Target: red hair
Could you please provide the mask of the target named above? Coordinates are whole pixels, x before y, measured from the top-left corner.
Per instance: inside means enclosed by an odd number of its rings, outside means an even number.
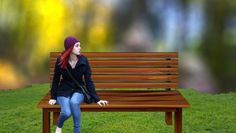
[[[61,51],[60,62],[59,64],[61,68],[66,69],[67,69],[68,61],[70,57],[70,55],[73,49],[73,47],[68,48],[70,49],[64,50],[62,53]],[[81,57],[81,54],[79,55],[77,55],[78,60],[80,55]]]

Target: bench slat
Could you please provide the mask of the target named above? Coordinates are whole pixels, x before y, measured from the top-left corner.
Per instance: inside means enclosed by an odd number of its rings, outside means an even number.
[[[157,88],[155,89],[164,88],[176,88],[178,87],[178,83],[96,83],[95,86],[97,88],[105,89],[116,88],[128,88],[132,89],[132,88],[136,89],[141,88]]]
[[[178,69],[179,68],[134,68],[136,69],[130,68],[91,68],[92,73],[96,75],[97,74],[129,74],[127,75],[134,74],[154,74],[163,75],[168,74],[175,75],[179,74]],[[53,75],[54,73],[54,68],[50,68],[50,75]]]
[[[119,82],[123,80],[124,80],[123,82],[127,81],[127,82],[131,81],[135,81],[140,82],[140,79],[142,82],[142,80],[146,82],[149,82],[153,80],[155,81],[156,80],[170,80],[174,81],[178,80],[178,76],[174,75],[160,75],[162,76],[158,75],[142,75],[136,74],[138,75],[93,75],[91,76],[93,80],[93,81],[97,82],[102,81],[107,82],[116,80],[114,81]],[[50,79],[53,79],[53,75],[50,75]]]
[[[148,84],[147,82],[145,83],[135,82],[131,83],[133,82],[125,83],[112,83],[106,82],[108,83],[93,83],[95,84],[95,88],[97,89],[101,88],[102,89],[119,88],[128,88],[132,89],[132,88],[136,89],[143,88],[154,88],[158,89],[163,88],[178,88],[178,83],[172,82],[168,83],[164,82],[158,83],[149,82]]]
[[[167,101],[171,103],[171,102],[176,101],[186,101],[180,96],[175,96],[157,97],[159,98],[155,97],[151,97],[151,96],[147,98],[148,97],[131,97],[125,96],[127,97],[122,96],[116,97],[112,96],[114,97],[108,96],[101,96],[101,99],[105,99],[109,101],[110,103],[117,102],[126,102],[124,103],[128,102],[126,103],[133,102],[147,102],[151,103],[160,102],[164,101],[163,102]],[[48,100],[50,99],[43,99],[45,100],[41,100],[44,101],[48,102]]]
[[[122,96],[129,97],[134,97],[147,96],[154,97],[154,96],[158,98],[174,96],[178,96],[180,95],[179,92],[175,91],[176,90],[169,91],[165,91],[163,90],[164,91],[149,90],[151,91],[147,90],[137,90],[139,91],[135,90],[108,90],[110,91],[104,90],[97,90],[97,94],[105,97],[109,96],[110,97],[115,97],[119,96],[118,97]],[[49,100],[50,96],[50,93],[49,93],[43,98]]]
[[[173,60],[169,61],[168,60],[164,61],[146,61],[140,60],[134,61],[129,60],[125,61],[126,60],[120,61],[95,61],[89,60],[90,65],[93,67],[127,67],[125,68],[130,67],[158,67],[158,65],[163,66],[164,66],[177,67],[175,66],[179,63],[178,62],[177,60]],[[50,62],[50,66],[51,68],[54,67],[55,63],[55,61],[51,61],[53,62]]]
[[[175,95],[179,95],[179,92],[175,90],[170,91],[162,90],[98,90],[96,91],[98,95],[102,95],[104,96],[108,95],[109,96],[114,95],[114,96],[118,95],[118,96],[122,95],[127,96],[142,96],[146,95],[153,96],[166,96]],[[49,99],[50,97],[50,92],[47,92],[49,93],[45,96],[44,100],[45,98]]]
[[[178,56],[179,55],[175,52],[83,52],[82,54],[90,58],[93,57],[99,58],[102,57],[109,57],[116,58],[114,57],[120,58],[127,57],[131,57],[148,58],[154,57],[161,58],[177,58]],[[51,57],[55,57],[55,58],[61,53],[59,52],[51,52],[50,55]]]
[[[136,97],[127,96],[121,95],[123,96],[115,96],[113,95],[109,96],[105,96],[101,95],[100,98],[102,99],[106,99],[113,102],[132,102],[145,101],[149,102],[150,100],[150,102],[161,101],[174,101],[178,100],[179,101],[183,101],[184,99],[180,96],[164,96],[160,97],[152,96],[145,95],[147,96],[134,96]],[[46,101],[50,100],[48,99],[50,98],[46,99],[44,100]]]

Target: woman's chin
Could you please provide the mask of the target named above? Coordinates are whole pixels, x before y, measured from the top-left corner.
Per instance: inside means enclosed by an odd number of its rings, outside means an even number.
[[[80,55],[82,53],[78,52],[80,53],[73,53],[76,55]]]

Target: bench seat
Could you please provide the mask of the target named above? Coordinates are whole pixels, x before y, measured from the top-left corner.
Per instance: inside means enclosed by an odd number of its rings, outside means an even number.
[[[132,90],[103,90],[101,91],[97,90],[97,94],[102,98],[100,99],[105,99],[109,101],[109,106],[103,107],[98,106],[96,103],[89,104],[83,103],[81,105],[81,110],[92,111],[111,111],[115,108],[115,111],[134,111],[139,108],[139,111],[153,111],[160,110],[161,112],[161,108],[168,108],[171,110],[178,108],[183,108],[190,107],[190,105],[178,90],[165,91],[165,90],[161,91],[160,89],[159,91],[153,90],[140,90],[136,91]],[[60,106],[58,105],[49,105],[48,103],[50,96],[50,92],[48,92],[48,94],[39,102],[38,107],[41,108],[60,108]]]

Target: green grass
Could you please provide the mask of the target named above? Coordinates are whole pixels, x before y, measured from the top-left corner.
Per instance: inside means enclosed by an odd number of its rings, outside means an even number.
[[[218,94],[207,94],[198,92],[192,89],[182,89],[181,92],[190,103],[192,108],[183,109],[183,132],[190,133],[236,133],[236,93]],[[49,90],[49,84],[35,84],[30,87],[14,90],[0,90],[0,133],[42,133],[42,123],[41,121],[42,117],[41,110],[36,107],[38,102]],[[173,126],[167,126],[164,121],[164,113],[160,112],[82,112],[81,132],[84,133],[173,133]],[[63,133],[73,133],[73,128],[72,117],[64,123]],[[52,125],[51,132],[54,132],[56,126]]]

